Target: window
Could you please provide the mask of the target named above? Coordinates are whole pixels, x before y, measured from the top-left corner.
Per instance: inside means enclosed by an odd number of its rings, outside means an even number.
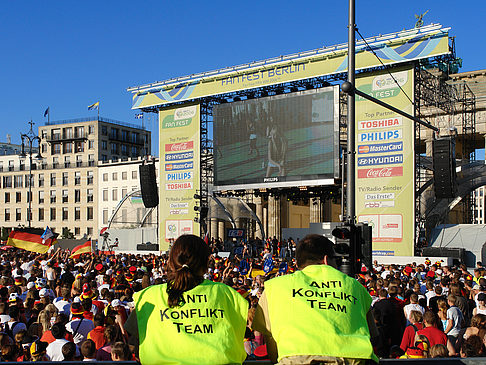
[[[3,172],[3,163],[4,162],[0,161],[0,172]]]
[[[5,201],[5,203],[9,203],[10,201],[10,193],[6,192],[5,195],[4,203]]]
[[[26,213],[27,219],[28,221],[32,221],[32,211],[28,209],[27,208]]]
[[[76,150],[75,152],[77,153],[84,152],[84,142],[82,141],[78,141],[80,142],[76,142]]]
[[[121,137],[122,141],[126,141],[125,142],[129,140],[129,132],[126,130],[121,130]]]
[[[69,195],[68,190],[62,190],[62,202],[64,203],[68,203],[69,199]]]
[[[107,127],[108,126],[102,125],[101,128],[101,133],[102,135],[106,135],[108,134]]]
[[[38,194],[38,200],[39,204],[43,204],[44,202],[44,191],[39,191]]]
[[[59,161],[58,157],[54,157],[53,160],[53,166],[52,164],[53,169],[57,169],[59,165]]]
[[[27,195],[27,202],[31,202],[32,200],[32,192],[29,192],[28,190]]]
[[[85,136],[84,130],[84,126],[78,126],[80,127],[75,127],[75,132],[76,138],[84,138]]]
[[[68,209],[69,208],[65,207],[63,208],[62,209],[62,219],[63,221],[68,220]]]
[[[112,201],[117,201],[118,199],[117,189],[113,189],[112,192]]]
[[[87,189],[87,200],[88,204],[89,202],[93,202],[93,189]]]
[[[102,193],[102,197],[103,201],[108,201],[108,189],[104,189]]]
[[[88,148],[90,149],[94,149],[94,140],[89,140],[88,143]]]
[[[21,212],[21,208],[16,208],[16,221],[21,221],[22,217]]]
[[[123,187],[121,196],[122,198],[125,197],[127,194],[127,190],[128,189],[124,188]]]
[[[138,171],[134,170],[132,172],[132,179],[137,179],[137,172]]]
[[[34,175],[25,175],[25,187],[29,187],[30,186],[34,187]]]
[[[44,221],[44,208],[39,208],[38,211],[38,220],[40,221]]]
[[[92,155],[88,155],[88,166],[92,167],[93,166],[95,165],[94,159],[94,155],[90,154]]]
[[[67,172],[63,172],[62,175],[62,184],[63,186],[67,186],[68,184],[68,174]]]
[[[72,139],[73,137],[73,131],[72,127],[66,127],[68,128],[63,128],[63,135],[65,139]]]
[[[88,133],[90,134],[94,134],[95,132],[95,126],[93,125],[89,125],[88,129]]]
[[[70,156],[65,156],[64,159],[64,166],[65,168],[69,168],[70,166]]]
[[[60,140],[61,138],[61,130],[60,128],[56,128],[51,130],[51,134],[52,140]]]
[[[104,209],[102,215],[102,222],[105,226],[108,222],[108,210],[106,209]]]
[[[56,186],[56,175],[55,173],[51,173],[50,176],[50,186]]]
[[[21,175],[15,175],[14,178],[14,188],[22,188],[23,186],[23,176]]]
[[[44,158],[41,163],[41,169],[47,169],[47,159]]]
[[[118,138],[119,130],[116,128],[111,128],[111,132],[110,137],[113,139],[117,140]]]
[[[87,220],[93,220],[93,207],[87,207]]]
[[[102,178],[104,182],[108,181],[108,173],[103,173]]]
[[[16,192],[16,203],[20,203],[22,200],[22,193],[20,192]]]
[[[82,155],[77,155],[76,158],[76,167],[82,167]]]
[[[121,175],[122,179],[123,180],[127,180],[127,172],[125,171],[124,172],[123,171]]]
[[[75,215],[74,219],[76,220],[80,220],[81,208],[79,207],[75,207]]]
[[[134,157],[138,156],[138,152],[137,147],[133,146],[132,145],[131,150],[132,157]]]
[[[56,190],[51,190],[50,193],[50,203],[55,203],[56,201]]]
[[[50,219],[51,221],[55,221],[56,219],[56,208],[50,208]]]
[[[107,155],[103,154],[101,156],[101,161],[107,161],[108,157],[107,159]]]
[[[117,144],[115,143],[110,143],[110,147],[112,155],[113,154],[117,154],[118,152]]]
[[[133,143],[137,143],[138,141],[138,133],[134,132],[132,132],[131,137],[131,142]]]
[[[76,188],[74,197],[75,203],[80,203],[81,199],[81,190],[77,189]]]
[[[5,215],[4,220],[6,221],[10,221],[10,208],[5,208],[5,213],[4,213]]]
[[[128,149],[127,145],[123,144],[121,146],[121,154],[127,156],[128,154]]]
[[[107,141],[101,141],[101,149],[103,150],[107,150]]]
[[[41,153],[47,153],[47,144],[43,143],[42,145],[41,143]]]
[[[118,177],[117,172],[113,172],[115,173],[112,173],[112,181],[117,181],[117,175]]]
[[[72,142],[65,142],[63,145],[63,152],[64,154],[68,153],[72,153],[72,144],[73,146]]]
[[[25,169],[25,163],[22,161],[20,161],[19,164],[19,169],[20,171],[24,171]]]
[[[93,171],[87,171],[87,183],[88,185],[92,185],[93,183]]]
[[[61,144],[59,143],[55,143],[53,144],[52,145],[52,154],[60,154],[61,152]]]
[[[14,162],[13,160],[9,160],[8,165],[8,171],[14,171]]]
[[[11,188],[12,186],[12,176],[3,176],[3,188]]]
[[[75,227],[74,231],[76,232],[74,232],[75,236],[79,236],[80,234],[80,228],[79,227]]]
[[[38,185],[39,187],[43,187],[44,185],[44,174],[39,174],[38,177]]]
[[[81,172],[77,171],[76,173],[75,171],[75,178],[74,176],[75,184],[76,185],[80,185],[81,183]]]
[[[93,234],[93,229],[92,227],[88,227],[87,230],[87,236],[92,236]]]

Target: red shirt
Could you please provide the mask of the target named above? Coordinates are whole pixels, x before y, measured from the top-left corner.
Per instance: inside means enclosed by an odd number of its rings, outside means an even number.
[[[415,345],[415,330],[412,325],[408,325],[405,329],[400,346],[401,349],[406,352],[407,348],[416,346]],[[415,323],[417,330],[418,331],[423,329],[423,325],[420,323]]]
[[[432,327],[427,327],[417,332],[420,335],[425,335],[429,341],[430,348],[436,344],[442,344],[447,346],[447,337],[444,332],[436,328],[431,326]]]
[[[44,332],[40,340],[41,341],[49,343],[49,344],[55,341],[55,339],[52,334],[51,330],[47,330],[49,331]],[[73,338],[71,334],[68,331],[65,336],[65,339],[71,342],[73,342]]]
[[[95,344],[97,350],[104,346],[106,341],[105,342],[104,333],[105,327],[101,326],[96,326],[95,328],[88,333],[87,338],[93,340]]]

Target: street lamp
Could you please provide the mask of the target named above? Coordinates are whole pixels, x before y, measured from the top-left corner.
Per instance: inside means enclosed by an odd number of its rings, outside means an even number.
[[[28,202],[29,204],[27,217],[28,221],[28,227],[31,227],[32,214],[31,210],[32,200],[32,168],[33,160],[37,161],[41,161],[43,157],[40,153],[40,145],[41,139],[34,133],[33,128],[34,122],[30,121],[30,130],[25,134],[21,134],[21,138],[22,142],[21,147],[21,151],[19,157],[22,160],[29,156],[29,189]],[[33,146],[36,141],[38,146],[37,154],[33,158],[33,154],[35,153]]]

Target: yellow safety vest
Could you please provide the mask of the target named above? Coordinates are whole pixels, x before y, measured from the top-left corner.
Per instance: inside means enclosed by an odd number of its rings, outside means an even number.
[[[327,265],[311,265],[293,274],[275,278],[265,283],[265,293],[268,303],[268,312],[272,335],[277,343],[279,360],[285,357],[304,355],[326,356],[378,360],[372,349],[366,316],[370,308],[372,299],[364,287],[354,279]]]
[[[138,324],[140,347],[139,351],[141,363],[145,365],[150,364],[241,364],[245,359],[244,338],[248,309],[248,302],[237,292],[225,284],[204,280],[201,284],[183,294],[185,304],[170,309],[168,305],[167,284],[151,286],[139,292],[134,295],[136,313]]]

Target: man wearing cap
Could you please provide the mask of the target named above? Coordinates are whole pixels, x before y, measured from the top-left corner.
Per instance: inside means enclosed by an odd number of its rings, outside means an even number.
[[[53,302],[53,303],[56,307],[57,308],[59,313],[63,313],[67,316],[69,316],[70,312],[71,302],[71,290],[68,286],[63,286],[61,289],[61,297],[56,298]]]
[[[305,364],[326,362],[337,363],[346,363],[363,361],[367,359],[378,361],[370,341],[370,325],[373,330],[373,335],[378,335],[370,312],[371,298],[367,291],[359,282],[335,269],[335,255],[332,242],[323,236],[317,235],[308,235],[298,245],[296,254],[298,271],[292,274],[278,277],[265,282],[265,289],[260,299],[251,329],[261,332],[265,336],[269,355],[273,362],[279,361],[279,364]]]
[[[16,306],[10,306],[8,310],[8,315],[10,316],[10,320],[6,323],[6,326],[8,326],[8,331],[13,335],[12,339],[15,339],[15,335],[20,331],[23,330],[27,330],[27,328],[25,324],[19,320],[19,308]]]
[[[72,320],[66,324],[66,330],[73,335],[74,343],[77,345],[84,341],[87,337],[88,334],[94,327],[93,321],[90,320],[83,317],[84,309],[80,302],[74,302],[71,306],[71,310]]]

